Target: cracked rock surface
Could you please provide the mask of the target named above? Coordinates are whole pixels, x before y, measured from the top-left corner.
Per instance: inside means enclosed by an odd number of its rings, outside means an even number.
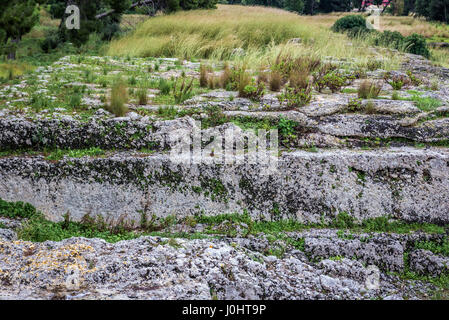
[[[169,240],[157,237],[143,237],[138,239],[110,244],[97,239],[74,238],[58,242],[31,243],[22,241],[0,241],[0,298],[37,299],[210,299],[215,297],[219,299],[344,299],[403,298],[416,299],[425,296],[431,286],[418,282],[413,285],[379,271],[374,277],[361,262],[344,258],[337,261],[325,259],[316,264],[309,261],[303,254],[293,251],[281,259],[256,252],[218,240]],[[375,289],[370,286],[372,282],[380,284]]]

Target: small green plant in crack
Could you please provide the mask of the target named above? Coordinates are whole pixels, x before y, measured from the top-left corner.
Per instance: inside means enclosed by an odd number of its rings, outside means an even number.
[[[360,99],[354,98],[350,100],[349,100],[347,108],[349,112],[358,112],[363,110],[362,104],[362,100]]]
[[[335,228],[342,229],[350,229],[355,227],[356,225],[354,217],[350,216],[347,212],[340,212],[335,218],[333,222],[332,221],[330,225]]]
[[[295,129],[298,124],[297,122],[288,119],[281,116],[279,119],[278,126],[279,133],[281,137],[281,138],[286,139],[291,139],[289,138],[295,139],[296,137],[295,133]]]
[[[413,95],[411,99],[411,100],[415,102],[417,107],[421,110],[427,112],[432,111],[442,106],[443,102],[437,99],[429,97],[422,97],[418,95]]]
[[[298,108],[302,107],[306,105],[311,101],[312,97],[312,87],[310,86],[303,88],[297,88],[286,86],[284,92],[277,96],[278,99],[281,105],[286,103],[287,107],[292,108]]]
[[[339,255],[338,256],[334,256],[327,258],[330,260],[335,261],[339,262],[337,261],[341,261],[345,258],[344,257]]]
[[[265,86],[262,81],[257,83],[257,84],[252,83],[248,85],[245,86],[243,90],[243,95],[242,93],[241,97],[247,98],[253,101],[260,101],[263,96],[265,92]]]
[[[447,256],[449,256],[449,239],[445,239],[441,241],[423,241],[415,243],[415,248],[417,249],[421,249],[428,250],[436,254]]]

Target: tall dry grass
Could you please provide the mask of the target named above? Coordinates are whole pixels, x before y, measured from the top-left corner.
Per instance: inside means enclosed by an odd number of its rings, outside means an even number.
[[[318,57],[353,58],[358,62],[363,64],[373,59],[373,54],[369,47],[369,39],[357,39],[349,41],[346,35],[333,33],[330,28],[336,20],[347,13],[310,16],[302,16],[276,8],[229,5],[219,5],[217,10],[200,10],[179,12],[175,14],[154,17],[144,22],[132,33],[120,39],[111,42],[107,54],[115,56],[160,57],[177,57],[187,59],[197,58],[202,59],[239,61],[252,69],[264,64],[270,64],[278,55],[282,51],[296,56],[311,55]],[[382,24],[384,29],[400,31],[406,35],[415,32],[424,33],[429,23],[420,19],[414,20],[410,17],[387,17],[383,17]],[[398,66],[399,56],[384,52],[376,58],[383,59],[384,66],[387,70]],[[302,38],[302,44],[288,43],[291,38]],[[235,53],[242,47],[246,52],[243,56]],[[444,61],[444,52],[439,55],[438,61]],[[439,27],[435,25],[434,35]]]
[[[276,8],[240,6],[219,5],[217,10],[200,10],[179,12],[173,15],[159,16],[148,20],[137,28],[133,33],[118,40],[112,41],[109,47],[108,54],[144,57],[157,56],[176,57],[188,59],[197,58],[204,58],[214,60],[233,60],[240,61],[252,68],[264,63],[271,63],[282,51],[296,56],[311,55],[322,58],[327,57],[346,58],[351,57],[362,62],[372,59],[372,53],[367,49],[368,44],[361,40],[355,40],[352,46],[348,44],[349,40],[345,35],[333,33],[328,26],[333,24],[334,16],[316,16],[312,17],[302,16]],[[395,56],[385,57],[387,64],[398,64]],[[298,45],[287,41],[293,38],[302,38],[302,43]],[[244,56],[236,54],[236,48],[242,48],[246,51]]]

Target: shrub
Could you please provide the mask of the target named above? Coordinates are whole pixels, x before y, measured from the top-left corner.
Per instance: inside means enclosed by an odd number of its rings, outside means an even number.
[[[382,68],[382,61],[378,60],[369,60],[366,65],[368,70],[370,71],[374,71]]]
[[[389,31],[385,31],[381,33],[378,33],[378,35],[374,40],[374,44],[379,46],[395,48],[396,49],[400,49],[403,45],[404,40],[404,36],[400,33],[396,31],[393,32]]]
[[[347,109],[351,112],[356,112],[362,110],[362,103],[361,99],[354,98],[349,101]]]
[[[354,29],[363,30],[367,29],[366,25],[366,21],[365,18],[360,15],[349,15],[342,18],[338,19],[332,27],[332,30],[336,32],[345,32]]]
[[[425,38],[421,35],[414,33],[404,39],[404,43],[405,49],[406,52],[423,56],[427,58],[430,58],[430,52],[427,46]]]
[[[420,86],[422,84],[422,80],[418,78],[414,75],[413,74],[411,71],[408,71],[406,72],[411,82],[414,86]]]
[[[278,96],[278,99],[282,105],[285,101],[286,102],[288,107],[291,108],[298,108],[304,106],[310,102],[312,97],[312,88],[310,85],[307,89],[293,88],[287,86],[282,94]]]
[[[49,33],[46,37],[41,43],[41,48],[45,53],[49,53],[52,50],[56,49],[59,45],[61,42],[61,40],[59,36],[56,32],[52,33]]]
[[[361,83],[358,90],[358,97],[361,99],[374,99],[378,97],[382,89],[382,83],[374,83],[376,82],[366,80]]]
[[[248,85],[244,88],[244,92],[243,97],[248,98],[254,101],[260,101],[265,92],[265,86],[263,82],[259,82],[256,84],[252,84]]]
[[[400,90],[405,86],[407,86],[411,84],[411,80],[407,76],[400,74],[396,74],[389,73],[385,74],[384,79],[391,85],[394,90]]]
[[[336,71],[331,71],[333,72],[328,73],[324,76],[322,80],[324,83],[324,85],[328,87],[332,92],[333,93],[340,91],[343,86],[345,85],[346,81],[347,80],[345,76],[341,75],[340,73]]]
[[[401,79],[397,79],[395,80],[389,80],[388,82],[392,87],[395,90],[401,90],[404,85],[404,83]]]
[[[351,38],[359,38],[366,37],[367,34],[376,32],[378,31],[367,29],[369,28],[363,27],[357,27],[347,30],[347,35]]]
[[[423,56],[430,59],[430,52],[427,45],[425,38],[421,35],[415,34],[405,37],[400,33],[396,31],[395,32],[387,31],[382,32],[377,34],[379,35],[374,39],[374,44],[380,46],[393,48],[402,51]]]
[[[281,137],[286,138],[295,137],[294,132],[295,134],[295,128],[297,125],[298,124],[294,121],[288,119],[281,116],[278,123],[278,127],[279,133]]]
[[[303,106],[307,104],[311,101],[312,95],[312,84],[307,73],[303,71],[291,75],[289,82],[289,86],[287,86],[282,94],[277,97],[282,105],[285,101],[288,107],[293,108],[298,108]]]
[[[18,202],[7,202],[0,198],[0,216],[3,216],[11,218],[32,218],[36,216],[40,216],[41,215],[33,206],[28,203]]]
[[[315,87],[317,91],[321,92],[326,88],[327,84],[325,77],[327,75],[338,68],[335,65],[331,64],[325,64],[320,66],[316,72],[314,72],[313,77],[313,82]]]
[[[125,83],[121,80],[116,80],[112,86],[110,103],[107,107],[107,109],[118,117],[123,116],[127,113],[128,109],[126,105],[128,101],[128,96],[127,89]]]

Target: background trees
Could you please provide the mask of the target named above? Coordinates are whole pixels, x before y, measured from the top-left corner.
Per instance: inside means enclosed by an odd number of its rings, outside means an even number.
[[[435,20],[444,22],[449,24],[449,0],[417,0],[415,8],[416,13],[431,20]]]
[[[49,34],[41,46],[46,51],[56,48],[61,42],[70,42],[77,46],[86,43],[92,33],[99,34],[102,40],[111,40],[114,35],[120,32],[120,23],[122,15],[132,9],[141,7],[151,8],[150,14],[154,14],[158,11],[162,11],[169,13],[181,10],[188,10],[202,8],[215,8],[217,0],[98,0],[94,1],[90,0],[44,0],[50,7],[50,12],[53,18],[61,19],[60,27],[57,33]],[[65,10],[67,6],[73,4],[79,6],[81,17],[80,26],[81,30],[70,30],[66,28],[64,22],[67,17]]]
[[[36,2],[33,0],[9,0],[0,2],[0,38],[2,45],[3,53],[8,53],[8,59],[15,59],[16,54],[15,54],[17,45],[21,40],[23,35],[29,32],[39,20],[39,15],[37,9]]]

